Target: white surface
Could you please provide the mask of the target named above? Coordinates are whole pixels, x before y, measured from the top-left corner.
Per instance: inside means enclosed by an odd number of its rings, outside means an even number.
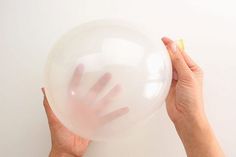
[[[184,38],[189,54],[201,65],[205,72],[205,99],[206,111],[210,121],[228,157],[229,156],[236,156],[236,127],[235,122],[236,98],[235,94],[236,86],[235,82],[236,78],[236,44],[235,40],[236,32],[236,13],[229,16],[214,14],[214,12],[201,12],[188,3],[184,0],[175,1],[171,0],[121,0],[117,1],[113,0],[50,0],[0,0],[0,65],[1,69],[0,80],[1,84],[0,93],[0,122],[1,126],[0,133],[0,152],[1,156],[10,157],[14,156],[23,157],[38,157],[47,156],[50,146],[50,138],[45,115],[42,104],[42,95],[40,89],[42,85],[43,68],[46,60],[47,54],[50,48],[60,35],[84,21],[104,17],[122,17],[130,19],[132,21],[139,22],[148,27],[151,32],[156,33],[156,41],[163,35],[165,35],[175,38]],[[88,151],[87,157],[116,157],[120,156],[129,157],[147,157],[168,156],[183,157],[185,153],[172,125],[168,118],[164,106],[160,112],[146,127],[141,129],[130,139],[122,143],[92,143]],[[228,10],[222,6],[223,12]]]

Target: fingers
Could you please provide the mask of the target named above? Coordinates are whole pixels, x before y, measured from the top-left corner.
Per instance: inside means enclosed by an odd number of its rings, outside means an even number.
[[[69,90],[69,94],[73,96],[74,94],[75,96],[75,92],[79,85],[80,81],[81,80],[84,69],[84,66],[81,64],[79,64],[76,68],[72,77],[71,82],[70,80]]]
[[[86,98],[84,98],[87,103],[95,100],[97,96],[106,86],[111,79],[111,74],[109,73],[105,73],[92,87],[89,91],[88,94],[84,97]]]
[[[191,70],[191,71],[196,72],[201,71],[201,69],[191,58],[184,50],[184,46],[183,43],[179,44],[182,45],[180,49],[181,50],[181,54],[183,57],[186,63]],[[162,39],[163,43],[167,46],[172,43],[174,42],[170,39],[166,37],[165,37],[163,38]],[[184,41],[180,41],[182,42]]]
[[[189,77],[191,75],[191,71],[186,62],[185,61],[185,60],[181,53],[180,49],[179,49],[177,44],[171,40],[165,37],[166,38],[162,38],[162,40],[166,47],[169,53],[173,66],[177,73],[178,77],[178,79],[184,79],[185,77]]]
[[[101,92],[110,80],[111,78],[111,74],[109,73],[105,73],[95,84],[91,89],[91,93],[92,92],[98,93]]]
[[[129,112],[129,108],[127,107],[123,107],[125,108],[121,108],[114,111],[110,113],[109,113],[101,118],[101,125],[103,125],[116,119],[128,113]]]
[[[162,38],[162,42],[163,42],[165,46],[167,46],[174,42],[174,41],[166,37],[164,37]]]
[[[99,113],[107,107],[116,96],[118,96],[119,92],[120,94],[121,89],[120,85],[117,85],[113,87],[100,101],[96,104],[95,109],[94,107],[95,112]]]
[[[49,105],[45,92],[45,89],[43,88],[41,89],[44,96],[43,103],[45,110],[48,120],[49,124],[53,124],[53,123],[57,122],[57,119],[52,110],[50,106]]]
[[[188,54],[187,56],[187,53],[183,51],[182,54],[182,55],[184,58],[186,62],[190,69],[194,72],[200,72],[201,70],[201,69],[192,59]]]

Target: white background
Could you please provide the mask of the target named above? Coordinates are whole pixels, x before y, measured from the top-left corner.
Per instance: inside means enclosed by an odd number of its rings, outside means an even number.
[[[235,94],[236,86],[236,43],[235,39],[236,35],[236,14],[232,6],[235,6],[234,1],[226,0],[219,1],[205,0],[203,1],[171,0],[54,0],[0,0],[0,128],[0,156],[9,157],[40,157],[47,156],[50,149],[50,137],[46,118],[42,104],[42,95],[40,89],[42,87],[43,69],[49,50],[57,39],[64,33],[83,22],[94,19],[105,18],[122,18],[141,24],[149,29],[160,43],[161,36],[166,35],[175,39],[180,37],[184,39],[189,53],[201,66],[205,72],[205,100],[206,112],[218,138],[227,156],[236,156],[236,127],[235,123],[236,119],[236,98]],[[172,124],[169,120],[164,106],[145,128],[140,128],[133,137],[123,142],[117,143],[91,143],[86,157],[168,157],[170,156],[181,157],[185,156],[184,150]]]

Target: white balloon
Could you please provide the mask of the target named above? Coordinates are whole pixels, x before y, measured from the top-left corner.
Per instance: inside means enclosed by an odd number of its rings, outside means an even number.
[[[171,64],[168,54],[164,49],[161,42],[154,42],[138,29],[132,25],[121,21],[105,20],[100,20],[83,24],[65,34],[54,46],[48,58],[45,73],[45,91],[50,105],[53,111],[61,122],[71,131],[85,138],[93,140],[105,140],[116,139],[126,135],[126,132],[142,122],[153,114],[164,102],[170,86],[172,73]]]

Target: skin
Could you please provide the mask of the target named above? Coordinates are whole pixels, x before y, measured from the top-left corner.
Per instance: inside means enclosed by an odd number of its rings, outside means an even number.
[[[178,134],[185,148],[188,157],[224,157],[224,154],[209,124],[204,111],[204,106],[202,89],[203,81],[203,73],[200,67],[183,51],[179,49],[175,42],[168,38],[164,37],[162,40],[166,47],[169,53],[172,62],[173,68],[173,78],[170,90],[166,101],[167,103],[167,111],[170,118],[174,124]]]
[[[203,83],[203,73],[200,67],[182,50],[170,39],[165,36],[162,40],[167,49],[171,59],[173,67],[173,78],[170,90],[166,102],[166,106],[168,114],[173,123],[186,151],[187,157],[224,157],[224,154],[211,128],[204,111],[204,105],[202,89]],[[53,113],[48,103],[44,90],[43,89],[44,97],[44,106],[47,114],[52,140],[52,147],[49,157],[81,157],[84,153],[89,143],[89,140],[81,138],[68,130],[62,125]],[[77,87],[82,74],[81,67],[76,70],[74,77],[71,82],[72,84],[69,89],[69,97],[72,96],[72,100],[75,93],[74,87]],[[122,108],[108,114],[105,120],[106,123],[120,117],[128,112],[128,108]],[[91,88],[91,93],[85,96],[90,98],[85,100],[93,100],[109,80],[106,77],[107,81],[98,81],[97,84],[100,90],[93,90],[96,85]],[[105,100],[112,100],[119,93],[115,90],[109,92]],[[100,112],[109,104],[101,105],[108,101],[101,100],[98,104]],[[104,124],[99,122],[98,126]],[[90,109],[88,109],[89,113]],[[83,102],[87,101],[80,101]]]
[[[49,106],[45,93],[43,88],[44,99],[43,103],[47,115],[51,136],[52,145],[49,157],[82,157],[88,146],[89,142],[90,141],[74,134],[61,124],[61,123],[57,118]]]
[[[126,107],[120,108],[111,112],[104,114],[104,112],[109,105],[114,101],[121,91],[120,85],[116,85],[101,98],[97,100],[98,95],[102,92],[111,79],[111,74],[107,73],[100,77],[94,85],[90,89],[86,95],[82,95],[80,91],[80,81],[82,77],[84,69],[83,65],[79,65],[75,70],[71,80],[69,84],[68,91],[68,96],[67,105],[70,105],[71,111],[71,115],[74,115],[72,119],[78,119],[83,128],[86,128],[88,133],[93,134],[93,130],[122,116],[128,113],[129,109]],[[44,99],[43,103],[47,115],[51,136],[52,146],[51,151],[49,157],[81,157],[85,152],[89,144],[89,140],[81,137],[68,130],[57,118],[50,107],[45,92],[45,88],[41,88],[44,95]],[[92,105],[86,105],[88,104],[94,104]]]

